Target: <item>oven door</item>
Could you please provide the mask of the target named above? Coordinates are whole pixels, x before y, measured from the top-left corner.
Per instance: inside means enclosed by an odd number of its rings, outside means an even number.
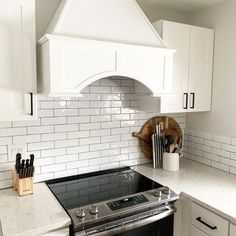
[[[173,206],[166,206],[160,210],[156,210],[155,213],[153,211],[147,212],[128,218],[123,219],[117,222],[113,222],[104,226],[99,227],[88,230],[82,231],[75,233],[75,236],[142,236],[146,235],[151,236],[173,236],[174,214],[176,212],[176,208]]]

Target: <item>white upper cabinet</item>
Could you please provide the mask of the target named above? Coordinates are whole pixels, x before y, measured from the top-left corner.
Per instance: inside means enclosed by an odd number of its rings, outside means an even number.
[[[38,48],[38,92],[50,96],[79,96],[82,89],[91,83],[99,79],[111,76],[123,76],[135,79],[148,87],[155,96],[158,96],[162,93],[170,91],[171,87],[172,71],[172,60],[174,51],[168,49],[152,47],[132,45],[76,38],[61,36],[47,35],[40,40]]]
[[[1,46],[0,63],[0,99],[1,109],[0,107],[1,115],[0,120],[17,120],[32,119],[36,111],[34,97],[33,95],[36,91],[36,70],[35,29],[35,4],[34,0],[0,0],[0,42]]]
[[[202,28],[194,26],[191,26],[190,31],[190,44],[189,75],[189,90],[188,88],[189,96],[189,111],[209,111],[211,107],[212,78],[213,62],[213,53],[214,35],[214,31],[210,29]]]
[[[236,234],[236,225],[231,224],[230,227],[230,236],[235,236]]]
[[[168,95],[162,95],[160,103],[160,109],[161,113],[190,112],[210,111],[211,105],[212,72],[213,58],[214,30],[194,26],[162,20],[154,23],[154,26],[162,37],[163,41],[167,47],[175,49],[178,51],[174,54],[173,75],[173,80],[172,93]]]

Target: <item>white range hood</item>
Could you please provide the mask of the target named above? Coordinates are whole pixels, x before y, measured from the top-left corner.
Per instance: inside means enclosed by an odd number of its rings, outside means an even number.
[[[58,8],[54,17],[49,25],[45,35],[38,43],[38,84],[39,92],[51,96],[79,96],[81,90],[91,83],[99,79],[112,76],[120,76],[129,77],[138,81],[150,89],[155,96],[168,92],[170,92],[172,76],[172,61],[174,50],[165,48],[159,36],[138,5],[135,0],[62,0]]]

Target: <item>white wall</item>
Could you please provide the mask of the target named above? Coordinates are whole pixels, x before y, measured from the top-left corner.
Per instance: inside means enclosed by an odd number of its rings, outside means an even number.
[[[152,1],[144,0],[136,0],[148,18],[151,22],[154,22],[161,19],[173,21],[176,21],[182,23],[187,23],[188,21],[188,16],[186,12],[184,12],[172,9],[166,7],[160,6],[156,4]]]
[[[236,25],[236,0],[229,0],[225,2],[206,9],[205,9],[189,14],[190,23],[202,26],[214,28],[215,32],[214,67],[213,84],[212,111],[205,113],[196,113],[187,115],[187,126],[192,129],[230,137],[236,137],[236,102],[235,104],[236,96]]]

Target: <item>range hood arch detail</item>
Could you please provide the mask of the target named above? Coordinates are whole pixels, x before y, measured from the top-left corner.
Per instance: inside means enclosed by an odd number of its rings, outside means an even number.
[[[135,79],[150,89],[155,97],[171,91],[172,77],[172,63],[174,50],[166,49],[152,26],[134,0],[63,0],[46,32],[50,32],[38,41],[38,92],[45,95],[54,96],[80,96],[80,92],[88,85],[97,80],[102,78],[114,76],[121,76]],[[85,18],[94,16],[93,20],[95,20],[101,14],[97,22],[88,20],[86,24]],[[124,16],[128,17],[130,13],[130,18],[126,18],[127,26],[122,25]],[[106,19],[112,13],[107,11],[108,9],[113,11],[113,18]],[[112,29],[119,24],[125,29]],[[92,14],[88,10],[90,5]],[[85,13],[87,10],[88,16]]]

